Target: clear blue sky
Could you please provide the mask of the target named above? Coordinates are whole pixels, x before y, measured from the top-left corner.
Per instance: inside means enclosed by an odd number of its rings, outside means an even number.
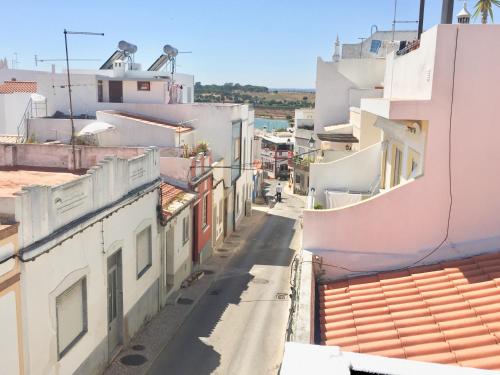
[[[183,50],[194,51],[178,58],[178,72],[194,73],[196,81],[207,83],[239,82],[243,84],[257,84],[280,88],[285,87],[314,88],[316,56],[331,57],[334,39],[338,33],[342,42],[357,42],[357,38],[369,36],[371,24],[377,24],[380,29],[391,29],[394,0],[277,0],[231,1],[212,0],[178,1],[160,0],[138,1],[17,0],[3,1],[1,7],[3,16],[0,25],[0,57],[12,59],[14,52],[18,53],[19,68],[34,69],[34,53],[41,58],[64,58],[63,29],[82,31],[105,32],[105,37],[70,36],[70,58],[97,58],[100,62],[71,63],[74,68],[97,68],[115,49],[119,40],[124,39],[139,46],[135,61],[142,63],[145,70],[161,54],[163,45],[169,43]],[[398,0],[398,19],[418,19],[419,0]],[[440,21],[441,0],[426,0],[425,29]],[[461,9],[462,1],[455,0],[455,15]],[[44,63],[38,68],[50,69],[50,63]],[[399,25],[402,30],[410,26]],[[58,70],[64,63],[57,63]],[[473,7],[469,1],[469,10]]]

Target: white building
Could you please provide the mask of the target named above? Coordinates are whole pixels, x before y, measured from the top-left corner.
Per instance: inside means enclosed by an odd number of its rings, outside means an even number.
[[[159,153],[157,149],[76,147],[75,154],[69,145],[0,145],[0,215],[19,223],[18,241],[21,264],[22,325],[25,333],[23,339],[25,372],[32,374],[83,373],[93,374],[101,372],[120,345],[125,344],[159,309],[160,276],[165,262],[161,262],[163,248],[159,241],[157,210],[159,199]]]
[[[283,137],[275,135],[265,134],[260,137],[261,147],[261,153],[260,153],[262,164],[262,168],[267,174],[269,178],[278,179],[288,179],[289,173],[289,167],[290,161],[293,151],[293,145],[291,135],[287,137]]]
[[[401,41],[405,42],[416,38],[416,32],[414,31],[392,33],[388,31],[377,31],[361,43],[355,44],[342,44],[342,58],[340,58],[340,43],[337,39],[333,56],[331,61],[325,61],[319,56],[317,60],[314,127],[315,133],[323,132],[325,127],[345,123],[349,120],[349,107],[360,107],[360,98],[374,98],[383,96],[383,85],[385,70],[385,56],[392,51],[399,49]],[[363,52],[360,55],[360,48]]]

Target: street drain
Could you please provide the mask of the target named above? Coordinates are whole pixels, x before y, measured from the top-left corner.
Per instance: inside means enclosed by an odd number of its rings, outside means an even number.
[[[262,278],[255,278],[251,280],[252,283],[261,284],[265,284],[269,283],[269,280]]]
[[[226,255],[219,255],[220,258],[228,258],[228,256]]]
[[[220,249],[216,250],[219,252],[229,252],[229,249],[222,248]]]
[[[177,304],[185,305],[189,305],[193,303],[194,301],[192,299],[186,298],[180,298],[177,300]]]
[[[218,290],[213,290],[208,294],[215,296],[215,295],[219,295],[221,291],[217,289]]]
[[[214,271],[210,270],[203,270],[203,273],[206,275],[210,275],[214,274]]]
[[[145,346],[138,344],[134,345],[133,344],[132,349],[136,351],[141,351],[145,350]]]
[[[132,355],[127,355],[121,358],[120,361],[123,364],[127,366],[140,366],[144,364],[147,360],[145,356],[137,354],[130,354]]]

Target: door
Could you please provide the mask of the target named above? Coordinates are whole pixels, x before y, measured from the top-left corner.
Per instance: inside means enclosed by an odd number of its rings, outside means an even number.
[[[193,263],[197,263],[199,260],[197,248],[198,236],[198,231],[197,231],[199,223],[198,224],[199,216],[198,210],[199,208],[199,203],[194,206],[193,213],[192,234],[193,232],[192,241],[192,259]]]
[[[108,271],[107,274],[108,284],[107,288],[108,296],[108,356],[111,359],[118,347],[122,342],[123,303],[122,280],[122,270],[121,249],[108,258],[107,267]]]
[[[121,81],[109,81],[109,101],[113,103],[122,103],[123,101],[123,82]]]
[[[172,263],[173,265],[174,255],[174,231],[173,227],[171,227],[166,231],[165,242],[166,240],[165,247],[166,254],[165,259],[165,265],[164,263],[165,271],[165,275],[166,275],[168,274],[169,270],[169,265],[173,270]],[[166,294],[167,293],[170,286],[168,280],[169,282],[167,275],[165,279]]]

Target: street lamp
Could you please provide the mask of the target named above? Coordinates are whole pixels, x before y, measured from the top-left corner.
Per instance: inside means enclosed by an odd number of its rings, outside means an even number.
[[[67,34],[86,35],[93,35],[104,36],[104,33],[84,32],[68,31],[64,28],[65,50],[66,56],[67,78],[68,83],[67,83],[69,98],[69,111],[71,127],[71,139],[73,159],[73,169],[76,170],[76,164],[75,137],[75,133],[73,117],[72,98],[71,91],[72,93],[71,87],[68,52]]]

